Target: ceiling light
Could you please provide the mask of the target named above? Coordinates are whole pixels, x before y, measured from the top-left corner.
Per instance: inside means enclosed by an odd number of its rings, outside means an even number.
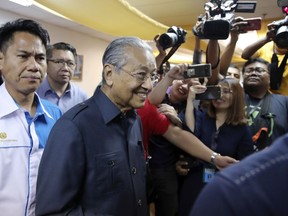
[[[33,0],[9,0],[12,2],[19,4],[23,6],[31,6],[33,4]]]

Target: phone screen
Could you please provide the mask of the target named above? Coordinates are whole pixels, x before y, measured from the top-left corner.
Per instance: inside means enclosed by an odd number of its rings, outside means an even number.
[[[204,93],[196,94],[195,99],[200,100],[211,100],[220,99],[221,97],[221,87],[219,86],[207,86],[207,88],[205,92]]]

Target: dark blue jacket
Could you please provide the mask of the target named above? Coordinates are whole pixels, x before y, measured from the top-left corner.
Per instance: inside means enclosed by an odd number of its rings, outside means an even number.
[[[36,209],[36,215],[73,215],[77,216],[86,215],[105,215],[146,216],[147,212],[145,180],[146,170],[142,140],[141,122],[133,109],[124,116],[119,110],[98,87],[93,97],[69,110],[55,125],[50,134],[40,165],[37,186]]]
[[[213,180],[203,190],[196,202],[191,213],[188,215],[193,216],[202,216],[206,215],[221,216],[288,216],[288,207],[287,203],[288,197],[288,134],[275,141],[272,146],[245,158],[240,162],[219,172]]]

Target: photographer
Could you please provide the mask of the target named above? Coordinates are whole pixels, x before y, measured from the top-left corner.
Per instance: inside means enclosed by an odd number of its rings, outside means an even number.
[[[288,47],[280,48],[275,41],[276,34],[277,30],[273,24],[269,24],[267,27],[267,31],[264,37],[261,38],[257,41],[248,46],[243,50],[242,57],[247,60],[251,57],[260,57],[270,62],[271,62],[271,66],[270,71],[271,71],[270,78],[270,91],[276,94],[288,95],[288,68],[286,63],[288,55]],[[271,47],[263,47],[270,42],[274,42]]]

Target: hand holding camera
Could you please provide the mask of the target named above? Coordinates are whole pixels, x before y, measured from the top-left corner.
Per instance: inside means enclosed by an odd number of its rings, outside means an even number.
[[[181,28],[180,27],[172,26],[166,31],[168,32],[161,35],[160,34],[159,41],[158,39],[160,45],[164,50],[168,48],[176,46],[180,46],[181,44],[185,42],[185,37],[187,33],[187,32]]]
[[[239,33],[246,33],[248,31],[259,30],[261,29],[261,25],[262,19],[261,17],[249,18],[246,19],[241,17],[236,17],[232,23],[231,27],[231,31],[237,31]]]

